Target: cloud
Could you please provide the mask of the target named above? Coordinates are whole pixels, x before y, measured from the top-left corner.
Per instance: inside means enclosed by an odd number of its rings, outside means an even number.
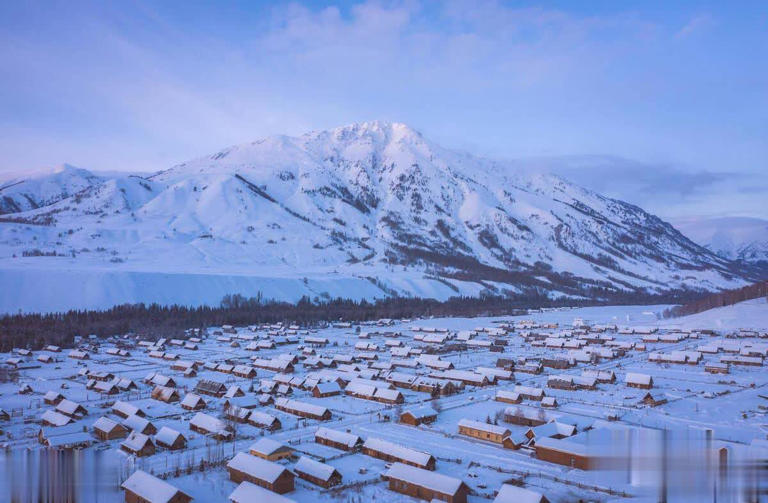
[[[511,162],[515,170],[550,172],[604,195],[635,204],[655,214],[678,221],[687,217],[695,218],[737,216],[768,217],[764,203],[768,190],[761,174],[732,172],[717,172],[670,164],[657,164],[635,161],[613,156],[570,156],[519,160]]]
[[[708,29],[714,25],[714,19],[712,15],[708,14],[698,14],[691,19],[674,35],[678,38],[687,38],[694,34]]]

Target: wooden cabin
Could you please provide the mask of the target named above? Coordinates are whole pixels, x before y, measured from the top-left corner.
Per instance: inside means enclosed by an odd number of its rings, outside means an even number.
[[[140,408],[128,402],[121,401],[117,401],[112,407],[112,412],[120,417],[125,418],[135,415],[141,417],[145,417],[146,413]]]
[[[210,435],[218,439],[228,439],[232,437],[232,433],[224,422],[217,418],[201,412],[198,412],[190,421],[189,426],[190,430],[206,435]]]
[[[290,458],[293,454],[293,449],[281,443],[266,437],[263,437],[249,447],[249,454],[271,461],[277,461],[281,459]]]
[[[296,503],[295,500],[286,497],[247,481],[242,481],[228,497],[229,503],[252,503],[256,502],[265,503]]]
[[[180,401],[180,397],[178,391],[174,388],[163,386],[156,386],[151,393],[151,398],[167,403],[172,403]]]
[[[229,473],[230,480],[237,483],[246,481],[254,484],[279,494],[284,494],[294,490],[294,473],[281,465],[240,451],[236,456],[229,461],[226,466]]]
[[[629,387],[641,389],[653,389],[653,379],[650,375],[638,373],[627,373],[625,379],[626,385]]]
[[[52,405],[59,405],[57,404],[66,398],[59,392],[53,391],[48,391],[43,398],[45,404]]]
[[[138,433],[134,431],[120,444],[120,448],[125,451],[138,457],[143,457],[151,455],[155,453],[156,449],[155,445],[149,436],[141,433]]]
[[[188,410],[200,410],[205,409],[207,404],[202,397],[195,393],[190,392],[186,394],[180,405],[183,409]]]
[[[140,433],[147,435],[151,435],[157,433],[157,429],[148,419],[135,415],[124,419],[122,423],[125,427],[132,431]]]
[[[429,501],[435,500],[450,503],[466,503],[470,489],[464,482],[458,479],[400,463],[394,463],[383,476],[388,481],[390,490],[413,497]]]
[[[407,410],[400,415],[399,422],[414,426],[418,426],[422,424],[430,424],[436,421],[437,417],[437,411],[429,407],[421,407]]]
[[[655,395],[649,392],[644,395],[641,401],[642,404],[654,407],[668,403],[667,397],[663,396],[657,394]]]
[[[135,472],[121,484],[121,488],[125,490],[125,503],[188,503],[193,500],[190,496],[168,483],[143,471],[140,470]]]
[[[518,404],[522,402],[522,398],[519,393],[508,391],[502,390],[498,390],[495,396],[495,401],[507,403]]]
[[[77,403],[67,399],[64,399],[58,402],[55,407],[56,411],[60,413],[76,419],[82,418],[88,414],[87,409],[83,406]]]
[[[169,450],[177,450],[184,449],[187,444],[187,440],[182,433],[174,429],[164,426],[155,434],[155,442],[157,445]]]
[[[467,419],[462,419],[458,424],[458,430],[459,434],[478,439],[502,445],[505,448],[515,449],[519,448],[519,443],[513,441],[510,437],[511,433],[509,429],[505,427]]]
[[[125,426],[106,417],[100,417],[93,425],[93,433],[99,440],[104,441],[127,437],[129,430]]]
[[[197,383],[193,391],[198,394],[202,394],[222,398],[227,391],[227,386],[223,383],[217,381],[206,379],[200,379]]]
[[[340,395],[342,390],[339,384],[333,380],[329,382],[322,382],[318,383],[313,387],[311,391],[313,396],[317,398],[321,398],[326,397]]]
[[[301,478],[326,489],[338,485],[342,484],[342,475],[334,467],[324,463],[319,462],[305,456],[302,456],[294,466],[295,473]]]
[[[390,462],[396,462],[429,470],[435,470],[436,460],[432,455],[377,438],[370,437],[362,444],[362,452],[367,455]]]
[[[356,451],[363,443],[362,439],[358,436],[353,434],[323,427],[320,427],[315,433],[315,442],[338,449],[346,451]]]
[[[275,409],[301,417],[319,420],[330,420],[332,416],[330,410],[325,407],[289,399],[285,398],[278,398],[275,402]]]
[[[281,421],[277,418],[269,414],[259,411],[253,410],[248,416],[247,422],[251,425],[271,431],[275,431],[282,428]]]
[[[538,492],[510,484],[503,484],[492,503],[549,503],[549,500],[545,496]]]

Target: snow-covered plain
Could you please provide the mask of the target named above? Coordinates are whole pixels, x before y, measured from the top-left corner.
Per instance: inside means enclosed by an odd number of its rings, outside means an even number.
[[[713,431],[709,449],[727,449],[734,462],[756,449],[750,445],[767,437],[768,379],[763,360],[768,351],[768,304],[765,298],[669,321],[659,315],[667,306],[618,306],[537,312],[518,317],[418,319],[388,323],[304,329],[286,327],[238,327],[230,333],[212,329],[194,351],[167,341],[161,351],[178,355],[180,360],[201,362],[195,378],[170,368],[176,361],[153,357],[132,339],[112,338],[99,343],[85,339],[80,345],[89,351],[90,360],[80,361],[66,357],[70,349],[0,355],[0,361],[18,358],[18,380],[0,384],[0,406],[11,418],[0,422],[7,448],[0,452],[0,491],[16,491],[17,501],[25,501],[22,490],[55,482],[41,478],[52,454],[37,442],[41,415],[54,407],[43,403],[43,395],[53,390],[86,407],[87,415],[74,423],[87,432],[101,415],[120,421],[110,407],[118,399],[142,408],[155,426],[176,429],[188,438],[188,448],[177,452],[160,449],[151,456],[136,458],[119,450],[120,439],[101,442],[70,455],[79,481],[77,501],[121,501],[119,483],[138,468],[161,476],[199,501],[225,501],[236,486],[222,465],[264,435],[294,448],[295,458],[279,461],[290,469],[300,455],[330,464],[343,475],[343,485],[329,491],[297,478],[295,490],[285,495],[298,502],[329,501],[418,501],[390,490],[380,478],[388,463],[359,452],[347,452],[315,443],[313,436],[319,426],[388,441],[435,455],[437,473],[460,479],[471,488],[470,503],[488,502],[503,483],[512,479],[556,503],[579,501],[642,501],[657,494],[660,463],[648,469],[582,470],[537,459],[534,446],[516,450],[457,434],[459,420],[493,421],[509,430],[512,438],[521,438],[529,428],[506,422],[502,412],[508,407],[540,413],[541,403],[527,399],[517,406],[493,400],[499,390],[513,391],[517,385],[541,388],[559,404],[545,413],[560,423],[607,432],[633,431],[638,439],[652,439],[636,447],[649,453],[661,427],[673,437],[684,434],[688,447],[704,428]],[[240,386],[251,401],[264,380],[282,380],[274,372],[258,368],[256,378],[248,379],[204,367],[202,363],[249,364],[250,358],[273,359],[289,354],[301,358],[290,378],[366,378],[386,388],[388,371],[375,368],[398,360],[386,346],[387,340],[427,352],[440,351],[444,344],[423,342],[424,335],[446,334],[452,344],[471,333],[474,341],[492,340],[494,329],[507,344],[501,354],[477,346],[448,348],[439,357],[459,370],[476,372],[495,367],[497,358],[525,359],[530,363],[570,353],[568,349],[551,346],[549,342],[594,340],[581,347],[605,352],[601,360],[564,369],[544,368],[543,374],[514,373],[514,379],[482,387],[466,386],[459,393],[433,400],[429,393],[398,387],[406,402],[394,405],[342,395],[316,399],[309,391],[293,385],[291,398],[331,409],[332,420],[301,419],[267,404],[254,409],[278,417],[283,427],[272,433],[248,424],[238,424],[236,440],[219,442],[189,429],[193,412],[149,397],[152,387],[142,380],[154,372],[173,378],[182,399],[202,378]],[[712,501],[703,463],[694,470],[674,465],[668,501],[689,502]],[[550,375],[580,376],[584,370],[614,371],[617,381],[575,391],[546,387]],[[105,396],[86,386],[89,377],[79,374],[86,368],[136,382],[139,389]],[[628,372],[652,375],[654,396],[667,402],[654,407],[641,402],[647,390],[626,387],[624,380]],[[704,367],[739,353],[760,354],[758,366],[731,365],[727,375],[709,374]],[[395,423],[400,412],[416,407],[434,408],[437,422],[417,427]],[[696,352],[703,347],[714,348],[714,352],[701,352],[699,363],[650,363],[650,353]],[[302,363],[312,350],[319,356],[337,359],[339,367],[319,373]],[[424,376],[435,373],[411,355],[415,368],[395,368],[396,372]],[[207,414],[222,416],[224,399],[205,396]],[[251,340],[285,342],[272,349],[245,350]],[[353,348],[358,341],[377,345],[378,351],[360,351]],[[120,345],[129,349],[131,356],[116,356],[107,351]],[[327,346],[310,347],[308,337],[328,339]],[[719,488],[718,501],[730,501],[728,489]],[[41,364],[35,357],[48,354],[57,361]],[[729,484],[741,483],[734,463]],[[535,342],[537,333],[548,335],[547,344]],[[593,328],[579,333],[573,321]],[[357,362],[347,366],[340,361],[352,357]],[[211,463],[200,472],[201,458]],[[28,385],[30,393],[20,394],[19,388]]]

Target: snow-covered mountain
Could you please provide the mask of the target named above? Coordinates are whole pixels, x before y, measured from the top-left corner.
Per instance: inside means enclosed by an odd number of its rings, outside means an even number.
[[[744,217],[721,217],[719,218],[694,218],[675,221],[674,225],[684,234],[694,241],[721,256],[728,259],[742,261],[748,263],[768,263],[768,220]]]
[[[594,295],[606,290],[661,292],[679,288],[714,289],[736,286],[755,278],[749,268],[724,259],[690,241],[669,224],[635,206],[598,195],[553,175],[527,174],[517,166],[444,149],[400,123],[368,122],[293,137],[277,136],[229,148],[148,176],[106,176],[68,167],[45,176],[1,182],[0,273],[13,271],[12,283],[23,286],[25,270],[49,271],[40,277],[52,277],[67,270],[67,280],[98,270],[98,290],[129,292],[114,298],[124,301],[150,300],[181,301],[142,295],[129,273],[218,277],[217,287],[209,290],[232,288],[254,295],[256,288],[273,297],[294,298],[300,295],[367,297],[395,294],[446,297],[450,295],[533,291],[555,295]],[[256,282],[220,284],[221,277],[259,277]],[[188,280],[170,292],[203,284]],[[120,273],[120,280],[106,278]]]

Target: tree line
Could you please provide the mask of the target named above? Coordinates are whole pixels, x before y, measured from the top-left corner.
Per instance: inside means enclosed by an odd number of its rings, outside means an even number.
[[[597,305],[680,303],[697,295],[689,292],[639,296],[635,293],[609,293],[596,299],[553,299],[544,294],[529,293],[522,295],[467,297],[455,297],[442,301],[424,298],[389,297],[373,301],[344,299],[340,298],[327,300],[305,297],[294,303],[265,300],[260,296],[248,298],[241,295],[226,295],[218,306],[205,306],[193,307],[176,305],[142,304],[119,305],[107,310],[74,310],[62,313],[14,314],[0,317],[0,352],[7,352],[14,348],[40,349],[49,344],[70,348],[75,336],[95,335],[101,338],[132,333],[151,339],[162,337],[183,338],[184,330],[229,324],[239,326],[264,323],[293,323],[305,326],[317,326],[323,323],[340,320],[358,322],[392,318],[497,316],[524,313],[523,309]]]
[[[709,310],[715,308],[733,305],[737,303],[762,297],[768,299],[768,281],[763,281],[735,289],[727,290],[714,294],[665,310],[664,317],[676,317],[694,314]]]

